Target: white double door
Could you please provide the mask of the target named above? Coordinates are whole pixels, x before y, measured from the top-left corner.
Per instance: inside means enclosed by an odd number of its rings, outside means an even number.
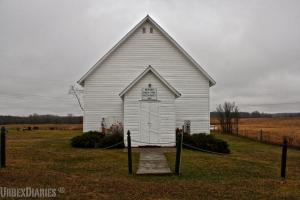
[[[157,101],[140,101],[140,137],[141,145],[159,145],[160,138],[159,127],[159,102]]]

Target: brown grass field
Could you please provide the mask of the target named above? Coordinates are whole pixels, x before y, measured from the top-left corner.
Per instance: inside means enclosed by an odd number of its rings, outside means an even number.
[[[296,117],[287,117],[285,118],[244,118],[240,119],[239,130],[239,135],[247,137],[258,140],[260,140],[260,133],[262,130],[262,140],[265,142],[277,144],[282,144],[283,138],[287,136],[290,145],[296,147],[300,147],[300,118]],[[212,124],[218,124],[217,119],[212,119]]]
[[[257,140],[261,140],[264,142],[274,144],[282,144],[283,138],[288,137],[289,145],[295,147],[300,148],[300,117],[287,117],[285,118],[244,118],[240,119],[239,131],[239,135]],[[82,130],[82,124],[19,124],[15,125],[6,125],[9,129],[14,130],[18,130],[22,131],[23,128],[32,127],[38,127],[39,130]],[[212,124],[218,124],[217,118],[212,118],[211,121]],[[260,134],[262,130],[262,135]]]
[[[22,131],[22,129],[27,129],[29,127],[33,128],[34,127],[38,127],[39,130],[82,130],[82,124],[9,124],[11,125],[6,125],[4,126],[11,130],[18,130]]]

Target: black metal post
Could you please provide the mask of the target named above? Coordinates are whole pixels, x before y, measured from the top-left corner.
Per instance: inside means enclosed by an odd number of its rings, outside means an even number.
[[[0,168],[4,168],[6,165],[6,149],[5,144],[6,146],[6,140],[5,142],[6,138],[6,131],[5,127],[1,127],[0,145]]]
[[[282,148],[282,152],[281,167],[281,177],[284,178],[286,177],[286,165],[287,155],[287,151],[288,143],[286,137],[283,142]]]
[[[127,136],[127,143],[128,159],[128,170],[129,174],[132,174],[132,158],[131,143],[131,139],[130,132],[128,129]]]
[[[261,128],[260,133],[260,140],[262,143],[263,137],[263,132]]]
[[[182,146],[183,134],[180,132],[179,131],[176,135],[176,158],[175,169],[175,173],[176,175],[180,175],[181,159]]]

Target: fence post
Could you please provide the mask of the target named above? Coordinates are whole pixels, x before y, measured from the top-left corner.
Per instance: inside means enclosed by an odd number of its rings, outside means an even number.
[[[131,143],[131,139],[130,132],[128,129],[127,136],[127,143],[128,159],[128,173],[131,174],[132,174],[132,158]]]
[[[282,152],[281,167],[281,177],[284,178],[286,177],[286,167],[287,153],[287,149],[288,145],[287,140],[285,137],[283,143],[282,148]]]
[[[176,135],[176,158],[175,169],[175,173],[176,175],[180,175],[181,159],[182,144],[183,136],[182,132],[178,131],[178,133]]]
[[[6,145],[5,147],[6,143],[6,131],[5,127],[1,127],[0,145],[0,168],[4,168],[6,165]]]

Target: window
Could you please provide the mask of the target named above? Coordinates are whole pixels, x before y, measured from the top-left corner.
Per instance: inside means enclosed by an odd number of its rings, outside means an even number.
[[[150,33],[153,33],[153,29],[154,28],[150,27]]]
[[[146,28],[144,26],[142,29],[143,34],[144,33],[146,33]]]

